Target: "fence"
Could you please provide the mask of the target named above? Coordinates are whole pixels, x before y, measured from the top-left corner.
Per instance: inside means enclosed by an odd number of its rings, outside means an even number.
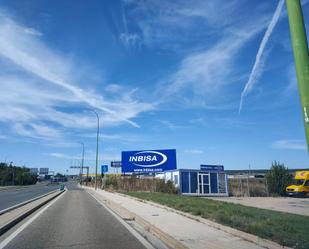
[[[97,182],[99,188],[104,188],[111,191],[129,192],[134,191],[160,192],[169,193],[177,193],[177,189],[176,189],[171,181],[166,182],[162,179],[154,178],[141,178],[135,175],[129,176],[125,176],[117,174],[110,174],[105,176],[105,179],[103,179],[103,182],[101,177],[98,178],[98,184]],[[94,181],[90,181],[92,182],[88,182],[88,186],[94,186]]]
[[[229,188],[229,195],[232,196],[240,197],[244,196],[259,197],[268,196],[267,187],[267,183],[265,178],[233,178],[228,180]]]

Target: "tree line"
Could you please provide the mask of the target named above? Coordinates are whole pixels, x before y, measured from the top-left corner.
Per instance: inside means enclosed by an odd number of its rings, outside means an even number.
[[[35,184],[37,181],[37,176],[30,173],[30,169],[29,169],[25,167],[21,167],[12,165],[12,163],[9,164],[2,162],[0,164],[0,186],[19,185],[28,185]]]

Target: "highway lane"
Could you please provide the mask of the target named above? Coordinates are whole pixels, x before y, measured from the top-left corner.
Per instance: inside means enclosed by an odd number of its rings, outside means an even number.
[[[68,191],[58,200],[21,232],[5,247],[5,249],[34,248],[38,249],[43,248],[65,248],[80,249],[95,248],[118,249],[140,249],[145,248],[123,225],[90,195],[82,189],[78,188],[72,184],[67,184]]]
[[[28,200],[44,194],[56,189],[60,189],[58,185],[50,185],[46,186],[46,184],[43,184],[39,183],[41,184],[32,185],[28,187],[17,189],[13,189],[1,190],[0,193],[0,210],[2,210],[12,206]]]

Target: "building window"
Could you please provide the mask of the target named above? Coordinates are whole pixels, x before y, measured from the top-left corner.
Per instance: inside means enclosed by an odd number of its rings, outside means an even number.
[[[175,175],[174,178],[174,184],[178,184],[178,175]]]

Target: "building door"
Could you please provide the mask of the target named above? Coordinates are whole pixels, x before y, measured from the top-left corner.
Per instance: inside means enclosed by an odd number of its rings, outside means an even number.
[[[210,173],[210,185],[211,193],[218,193],[218,174],[216,173]]]
[[[199,173],[198,176],[198,182],[199,190],[199,194],[209,194],[210,192],[209,175],[210,174],[203,173]]]

